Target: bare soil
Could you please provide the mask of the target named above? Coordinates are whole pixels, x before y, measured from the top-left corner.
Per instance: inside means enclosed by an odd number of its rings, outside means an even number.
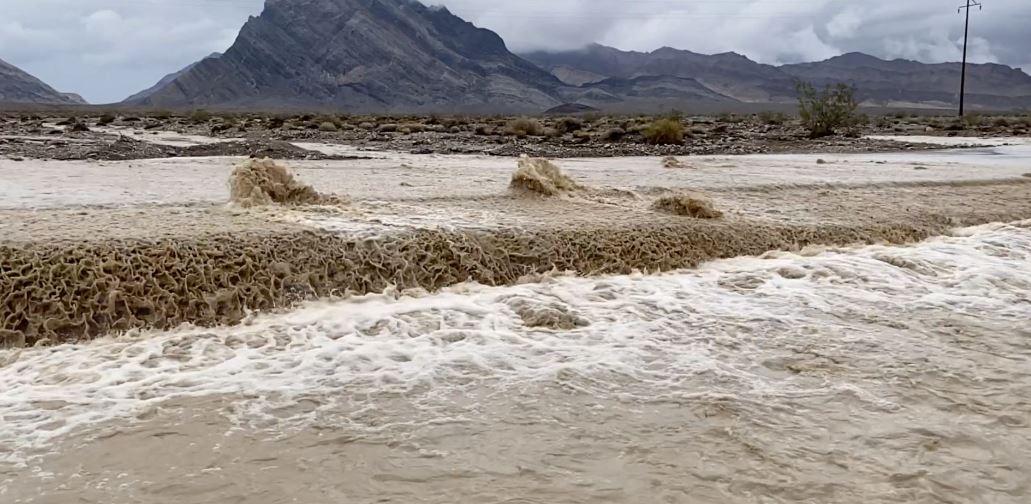
[[[650,145],[641,133],[657,118],[604,116],[526,118],[504,117],[438,117],[230,115],[207,117],[177,116],[155,113],[149,116],[74,117],[56,112],[0,115],[0,155],[8,158],[125,160],[185,156],[243,156],[285,159],[337,159],[341,158],[295,147],[289,142],[316,142],[351,145],[362,149],[399,151],[423,154],[484,154],[502,156],[566,157],[673,156],[725,154],[878,152],[933,149],[927,144],[867,139],[865,135],[1027,136],[1031,120],[1022,117],[981,119],[958,122],[949,118],[884,116],[831,137],[810,140],[797,121],[785,116],[700,116],[681,119],[685,129],[685,142],[675,145]],[[186,146],[157,145],[117,133],[118,129],[140,131],[154,135],[167,132],[208,136],[225,141]],[[517,121],[533,125],[529,130],[510,126]]]

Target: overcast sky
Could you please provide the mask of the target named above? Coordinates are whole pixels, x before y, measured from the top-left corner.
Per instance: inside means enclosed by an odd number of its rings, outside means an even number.
[[[823,59],[845,52],[861,51],[885,58],[910,58],[928,62],[959,61],[963,17],[955,11],[961,0],[437,0],[424,3],[447,5],[455,13],[480,26],[498,31],[514,51],[578,48],[593,41],[629,50],[651,50],[665,45],[705,53],[736,51],[762,62],[774,64]],[[161,77],[213,52],[228,49],[247,16],[260,14],[264,0],[0,0],[0,58],[28,71],[62,91],[77,92],[93,103],[118,101],[155,83]],[[985,0],[985,11],[973,13],[971,61],[1002,63],[1031,70],[1031,0]]]

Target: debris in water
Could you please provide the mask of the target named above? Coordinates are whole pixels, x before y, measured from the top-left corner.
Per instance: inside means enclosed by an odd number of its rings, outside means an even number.
[[[718,219],[723,217],[723,213],[714,207],[711,199],[699,193],[691,192],[685,192],[659,198],[652,207],[656,210],[680,216],[687,216],[702,219]]]
[[[687,167],[679,159],[673,156],[663,158],[662,163],[663,167],[672,169],[675,168],[683,168]]]
[[[340,204],[342,200],[335,197],[321,195],[310,186],[297,181],[285,167],[266,157],[265,159],[250,159],[235,167],[230,179],[230,188],[231,202],[244,208],[277,204],[291,205]]]
[[[559,168],[549,160],[541,158],[533,158],[523,155],[518,161],[518,167],[511,180],[510,187],[514,190],[546,196],[555,196],[563,193],[582,189],[582,187],[567,176],[563,174]]]
[[[517,297],[509,300],[508,304],[522,320],[527,327],[538,328],[544,328],[556,330],[570,330],[580,327],[585,327],[590,325],[588,321],[577,314],[570,311],[567,307],[553,303],[543,303],[527,298]]]

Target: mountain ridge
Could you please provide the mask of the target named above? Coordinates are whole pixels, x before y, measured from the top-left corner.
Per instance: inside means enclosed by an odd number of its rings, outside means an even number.
[[[126,103],[153,106],[206,106],[210,105],[265,106],[269,105],[346,107],[357,110],[424,109],[467,106],[527,108],[546,108],[559,104],[554,90],[562,85],[557,78],[511,53],[496,33],[472,25],[444,8],[428,7],[413,0],[268,0],[261,14],[248,20],[231,48],[219,58],[203,60],[151,95]]]
[[[331,108],[359,112],[539,112],[563,103],[579,103],[590,106],[629,109],[631,105],[677,107],[693,102],[716,103],[790,103],[796,100],[796,82],[803,80],[819,86],[841,82],[854,85],[861,103],[874,106],[912,106],[946,108],[958,101],[959,63],[927,64],[904,59],[886,60],[855,51],[821,61],[777,66],[761,63],[733,51],[710,55],[664,46],[649,52],[627,51],[594,43],[572,51],[512,53],[498,34],[457,17],[445,7],[429,7],[416,0],[266,0],[264,11],[245,22],[231,48],[217,58],[208,57],[162,79],[158,84],[127,99],[123,104],[166,108],[209,107],[238,108]],[[1031,75],[1004,65],[982,64],[968,67],[968,101],[973,108],[1031,108]]]
[[[708,55],[663,46],[651,52],[627,51],[598,44],[591,44],[583,48],[569,51],[524,53],[523,57],[550,71],[569,85],[583,85],[574,79],[590,75],[593,82],[611,77],[630,77],[666,75],[694,78],[715,92],[751,103],[768,103],[790,102],[795,99],[795,82],[802,80],[821,86],[837,83],[852,84],[856,89],[858,98],[867,105],[911,105],[945,107],[957,102],[961,63],[926,63],[902,59],[887,60],[859,52],[850,52],[820,61],[775,66],[758,63],[741,54],[730,52]],[[968,100],[972,105],[990,108],[1014,108],[1031,107],[1031,77],[1024,70],[994,63],[968,65]]]
[[[53,104],[76,105],[86,104],[82,97],[74,93],[61,93],[41,80],[25,71],[5,61],[0,58],[0,103],[25,104]]]

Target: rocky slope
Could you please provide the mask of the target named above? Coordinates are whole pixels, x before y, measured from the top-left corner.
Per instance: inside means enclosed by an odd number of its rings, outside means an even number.
[[[62,104],[68,105],[73,104],[85,104],[84,100],[77,95],[69,93],[61,93],[54,89],[37,78],[18,68],[0,59],[0,103]]]
[[[850,53],[819,62],[786,65],[779,68],[791,76],[820,85],[837,82],[847,82],[855,85],[859,99],[867,102],[886,105],[899,104],[909,104],[948,105],[956,102],[961,74],[961,63],[926,64],[914,61],[899,59],[888,61],[861,53]],[[967,98],[970,103],[987,107],[1005,108],[1031,106],[1031,76],[1018,69],[996,64],[970,64],[967,70]]]
[[[707,55],[668,48],[663,48],[649,53],[626,51],[599,45],[592,45],[580,50],[550,53],[540,52],[525,54],[525,58],[548,70],[569,85],[589,86],[609,78],[638,78],[644,76],[671,76],[694,79],[717,94],[744,102],[792,102],[795,98],[794,82],[799,79],[821,85],[843,82],[855,85],[859,99],[869,105],[903,106],[952,106],[957,100],[961,67],[959,63],[928,64],[905,60],[888,61],[860,53],[851,53],[819,62],[786,65],[778,67],[761,64],[734,53]],[[968,67],[968,101],[976,107],[1007,109],[1031,106],[1031,76],[1020,70],[997,64],[973,64]]]
[[[432,8],[411,0],[267,0],[264,11],[246,23],[233,46],[220,58],[202,60],[153,93],[127,102],[136,105],[183,107],[189,106],[336,107],[351,110],[397,110],[514,109],[541,110],[560,103],[555,90],[563,85],[556,77],[509,52],[501,38],[491,31],[475,27],[442,8]]]
[[[202,61],[209,59],[217,59],[223,55],[220,53],[216,52],[199,61],[192,63],[178,71],[168,74],[161,79],[153,86],[137,93],[127,98],[125,102],[136,102],[141,101],[159,91],[170,84],[179,77],[193,68]]]
[[[710,56],[666,47],[649,53],[622,50],[595,44],[580,50],[553,53],[539,52],[524,54],[525,58],[550,71],[570,85],[599,82],[607,78],[633,79],[644,76],[669,76],[692,79],[709,89],[714,94],[750,102],[774,102],[794,98],[793,78],[774,67],[758,63],[736,53],[727,53]]]

